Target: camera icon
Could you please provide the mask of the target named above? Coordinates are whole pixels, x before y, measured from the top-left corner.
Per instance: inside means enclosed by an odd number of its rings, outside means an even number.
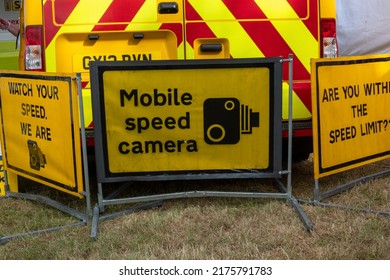
[[[29,151],[29,155],[30,167],[35,170],[39,171],[41,167],[44,168],[46,163],[46,158],[44,154],[43,154],[41,150],[38,146],[36,142],[31,140],[28,140],[27,143]]]
[[[252,134],[252,127],[259,127],[260,123],[260,119],[259,112],[255,112],[247,106],[240,103],[237,98],[209,98],[203,103],[204,129],[204,139],[207,144],[235,144],[239,142],[241,134]]]

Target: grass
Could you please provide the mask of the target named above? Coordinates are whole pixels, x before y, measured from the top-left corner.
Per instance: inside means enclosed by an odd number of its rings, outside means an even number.
[[[0,259],[83,259],[232,259],[342,259],[363,259],[390,260],[390,226],[389,217],[361,211],[342,209],[335,207],[322,207],[303,204],[302,207],[314,225],[314,230],[308,233],[291,206],[283,200],[265,199],[213,198],[189,198],[165,201],[162,206],[100,222],[97,241],[90,239],[90,226],[70,227],[54,232],[14,239],[0,247]],[[2,199],[0,203],[0,236],[74,223],[75,219],[41,203],[19,199]],[[275,189],[272,180],[234,180],[138,183],[130,187],[129,191],[126,195],[136,195],[166,191],[201,190],[226,190],[267,192]],[[325,202],[349,207],[390,211],[390,178],[385,176],[361,184],[347,191],[327,199]],[[312,160],[293,165],[293,195],[299,199],[311,199],[314,184]],[[321,192],[353,179],[388,167],[390,161],[385,161],[324,178],[320,182]],[[54,190],[39,188],[33,190],[46,195],[58,195]],[[73,206],[82,208],[84,204],[77,200],[65,198]],[[107,207],[107,213],[130,205]],[[96,196],[96,190],[92,187],[92,196]]]

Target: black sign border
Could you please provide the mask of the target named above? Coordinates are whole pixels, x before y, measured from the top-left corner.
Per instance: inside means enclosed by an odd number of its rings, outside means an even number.
[[[93,109],[93,116],[95,136],[95,150],[97,177],[99,183],[104,183],[126,181],[151,181],[174,180],[211,179],[256,178],[281,178],[280,172],[282,168],[282,84],[282,58],[278,57],[276,58],[223,59],[207,60],[169,60],[147,61],[119,62],[110,62],[94,61],[90,63],[91,92]],[[216,170],[160,171],[144,172],[135,172],[113,173],[109,171],[105,119],[103,74],[107,71],[115,71],[138,70],[142,71],[153,70],[202,69],[247,68],[266,68],[270,69],[270,98],[269,106],[270,116],[269,120],[270,134],[269,157],[270,163],[267,169]]]

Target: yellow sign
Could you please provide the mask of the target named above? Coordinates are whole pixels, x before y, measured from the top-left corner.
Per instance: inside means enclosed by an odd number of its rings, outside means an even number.
[[[3,196],[5,196],[5,180],[4,171],[3,162],[2,158],[1,147],[0,148],[0,197]]]
[[[368,56],[333,59],[317,59],[312,61],[312,90],[313,112],[314,165],[316,180],[320,177],[346,170],[385,158],[390,156],[390,112],[388,106],[390,102],[390,57],[385,55],[378,56]]]
[[[82,197],[83,183],[81,161],[81,154],[77,92],[77,83],[73,77],[50,74],[39,74],[6,72],[0,74],[1,107],[2,137],[5,151],[3,152],[5,167],[20,175],[27,177],[76,196]]]
[[[103,73],[105,132],[108,160],[108,169],[111,173],[167,171],[265,169],[270,166],[270,90],[271,70],[266,67],[251,68],[196,69],[177,69],[163,70],[149,69],[145,71],[134,70],[118,71],[107,71]]]

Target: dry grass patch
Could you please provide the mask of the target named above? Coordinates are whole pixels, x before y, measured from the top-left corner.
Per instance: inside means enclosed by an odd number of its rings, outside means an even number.
[[[17,239],[0,246],[0,259],[6,259],[390,259],[390,218],[360,211],[335,208],[301,205],[314,225],[314,232],[308,233],[291,206],[283,200],[222,198],[200,198],[198,199],[178,199],[165,201],[162,206],[99,223],[98,241],[90,240],[90,226],[67,228],[56,232]],[[15,199],[0,200],[0,235],[8,235],[35,229],[73,223],[74,219],[39,203]],[[139,183],[131,187],[126,195],[139,195],[195,189],[199,190],[276,191],[273,180],[216,180],[210,181],[176,182],[159,182]],[[354,208],[368,208],[390,212],[390,180],[389,176],[368,181],[348,191],[330,198],[325,202]],[[311,199],[314,184],[312,160],[293,165],[293,192],[296,198]],[[321,179],[321,187],[325,190],[376,170],[383,170],[383,166],[371,165]],[[130,206],[125,206],[108,207],[107,212]],[[70,202],[80,208],[80,200]]]

